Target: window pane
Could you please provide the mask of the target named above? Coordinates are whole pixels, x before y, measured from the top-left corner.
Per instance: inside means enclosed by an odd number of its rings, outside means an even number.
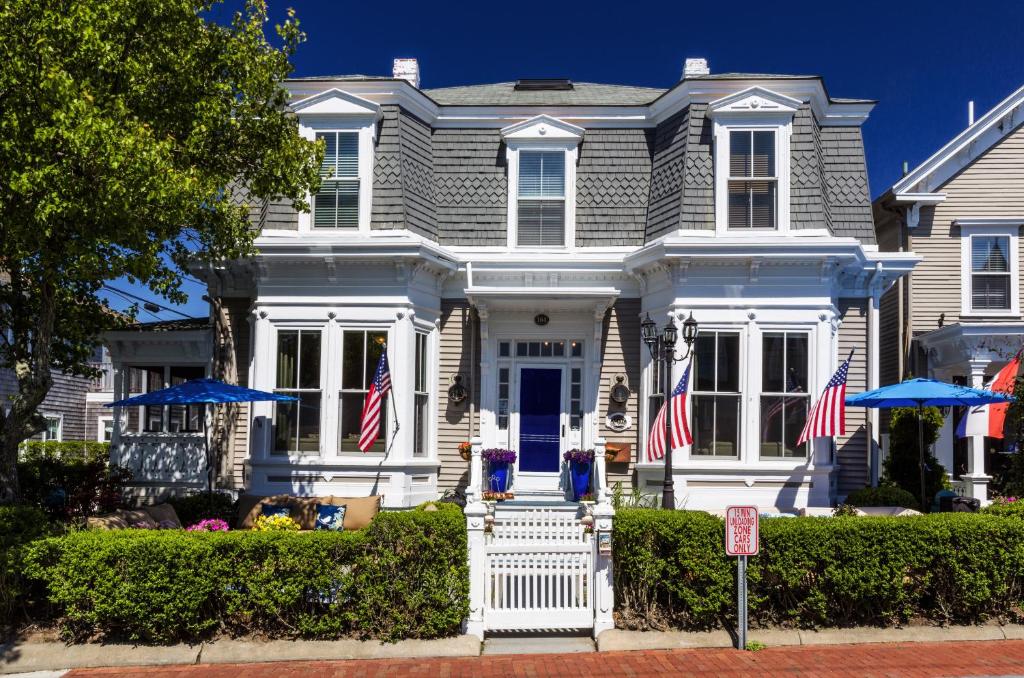
[[[297,384],[298,331],[279,331],[278,336],[277,365],[277,388],[295,388]]]
[[[972,275],[972,308],[978,310],[1006,310],[1010,308],[1010,283],[1011,277],[1007,275]]]
[[[772,131],[755,131],[753,134],[753,149],[752,176],[759,177],[775,177],[775,133]]]
[[[739,392],[739,335],[734,333],[718,333],[717,375],[717,392]]]
[[[337,223],[338,212],[337,199],[336,182],[330,181],[324,181],[320,189],[314,197],[313,210],[313,225],[316,227],[335,227]]]
[[[343,337],[342,384],[342,389],[363,389],[363,381],[364,349],[365,334],[361,331],[345,331]]]
[[[769,182],[748,182],[750,197],[750,215],[752,228],[775,228],[775,214],[776,186],[775,181]]]
[[[365,394],[351,393],[341,394],[340,409],[340,440],[339,447],[342,452],[360,452],[358,445],[360,436],[362,408],[365,400]],[[386,425],[389,415],[388,395],[383,398],[381,405],[381,417],[380,434],[377,441],[369,451],[373,453],[381,453],[385,452],[386,436]]]
[[[510,357],[510,342],[499,342],[499,357]]]
[[[714,455],[734,457],[738,456],[739,421],[739,412],[740,400],[739,396],[716,396],[715,448]]]
[[[696,342],[695,354],[696,370],[694,381],[694,391],[715,391],[715,333],[699,333]]]
[[[426,391],[426,335],[417,332],[416,336],[415,357],[415,379],[414,390],[420,392]]]
[[[522,246],[564,246],[564,228],[565,206],[564,200],[521,200],[518,204],[518,226],[517,245]]]
[[[290,402],[277,402],[274,423],[274,438],[273,453],[278,454],[286,454],[295,446],[297,427],[298,403],[289,401]]]
[[[338,156],[336,177],[358,177],[358,133],[354,132],[342,132],[338,134]]]
[[[543,197],[564,197],[564,179],[565,169],[564,165],[565,153],[561,151],[520,151],[519,156],[519,177],[518,188],[520,197],[534,198]]]
[[[336,176],[337,160],[337,134],[333,132],[322,132],[316,134],[316,140],[324,142],[325,148],[324,155],[319,174],[321,178]]]
[[[320,376],[321,333],[317,331],[302,331],[300,338],[300,346],[301,352],[300,361],[299,388],[319,388]]]
[[[426,456],[427,429],[427,424],[429,416],[428,401],[428,396],[424,394],[416,394],[414,398],[414,448],[413,452],[414,456]]]
[[[337,227],[346,228],[354,228],[358,227],[359,194],[359,180],[338,182],[337,187]]]
[[[786,393],[808,393],[808,387],[809,341],[807,335],[799,334],[787,334],[786,339]]]
[[[784,376],[785,364],[785,335],[780,333],[766,333],[762,340],[762,392],[778,393],[783,391],[785,382]]]
[[[579,341],[573,341],[571,344],[571,357],[582,357],[583,351],[583,342]]]
[[[173,432],[199,432],[202,428],[203,405],[171,405],[169,409],[169,418],[168,431]],[[170,371],[170,385],[175,386],[191,380],[205,377],[205,369],[200,366],[171,366]]]
[[[733,229],[750,228],[750,202],[747,182],[742,182],[730,181],[728,184],[728,228]]]
[[[693,445],[691,454],[695,456],[710,456],[714,454],[714,413],[715,409],[714,396],[692,395],[692,402],[693,407],[692,426]],[[657,405],[660,409],[660,400]],[[658,413],[655,409],[653,414]]]
[[[373,379],[379,361],[384,349],[384,343],[386,340],[386,332],[367,332],[367,356],[364,389],[368,390]]]
[[[164,424],[163,420],[165,407],[161,406],[144,406],[143,430],[146,432],[160,432],[164,430]],[[164,368],[161,366],[143,367],[139,370],[144,373],[146,381],[145,393],[161,390],[165,388],[164,381]]]
[[[1009,237],[989,237],[972,237],[972,270],[976,272],[1009,272]]]
[[[297,451],[301,453],[319,453],[320,439],[320,408],[321,396],[319,392],[314,393],[305,392],[294,394],[299,397],[298,438]]]
[[[797,441],[807,418],[809,398],[805,397],[791,397],[786,399],[785,414],[785,445],[784,454],[788,457],[806,457],[807,444],[797,446]]]
[[[760,456],[765,457],[782,457],[784,409],[785,396],[762,396],[761,401],[761,435]]]
[[[730,136],[730,176],[739,177],[744,177],[751,176],[751,146],[752,140],[750,131],[731,131]]]

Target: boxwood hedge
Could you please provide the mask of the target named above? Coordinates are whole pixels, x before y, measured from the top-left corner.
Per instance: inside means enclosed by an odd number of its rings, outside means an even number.
[[[162,643],[200,639],[221,632],[237,635],[257,634],[272,637],[332,638],[346,636],[391,640],[403,638],[434,638],[457,634],[468,611],[468,576],[465,521],[459,508],[442,504],[437,511],[382,512],[366,530],[347,532],[259,532],[197,533],[147,530],[89,531],[34,542],[27,548],[27,574],[45,584],[53,617],[69,640],[98,637]]]
[[[762,518],[760,555],[749,558],[750,620],[757,625],[779,624],[809,628],[901,624],[912,619],[938,623],[975,623],[990,618],[1018,621],[1024,601],[1024,521],[1011,517],[959,513],[897,518],[854,517],[842,518]],[[722,520],[704,513],[623,508],[616,516],[613,537],[617,615],[620,626],[631,628],[665,628],[702,629],[734,624],[735,618],[735,559],[724,556]]]

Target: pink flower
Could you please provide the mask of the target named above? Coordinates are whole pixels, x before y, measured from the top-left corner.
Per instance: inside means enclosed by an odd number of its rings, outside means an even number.
[[[208,532],[227,532],[230,528],[226,521],[219,519],[205,519],[197,523],[188,527],[187,531],[199,532],[203,531]]]

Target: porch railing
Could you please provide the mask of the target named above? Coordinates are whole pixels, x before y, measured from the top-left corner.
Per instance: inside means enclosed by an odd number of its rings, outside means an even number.
[[[207,481],[207,467],[203,433],[122,433],[111,457],[118,465],[132,472],[132,484],[161,484],[204,487]]]

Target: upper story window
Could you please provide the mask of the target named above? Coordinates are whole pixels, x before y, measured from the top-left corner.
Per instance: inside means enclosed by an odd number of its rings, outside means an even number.
[[[524,151],[519,151],[518,204],[518,217],[516,241],[519,246],[534,247],[561,247],[565,245],[566,202],[565,197],[565,152],[561,150],[551,151]]]
[[[1010,224],[995,220],[991,222],[973,221],[957,221],[963,235],[961,256],[962,280],[962,313],[988,315],[1019,315],[1019,223]]]
[[[541,115],[500,130],[506,144],[509,182],[508,211],[508,247],[545,248],[573,248],[575,243],[575,216],[577,148],[583,136],[583,129],[545,115]]]
[[[729,132],[729,174],[727,182],[728,198],[728,229],[775,229],[777,225],[777,204],[778,184],[776,154],[776,130],[741,130]]]
[[[359,132],[350,132],[329,131],[316,133],[316,140],[324,142],[325,152],[320,171],[321,183],[320,189],[314,197],[312,225],[316,228],[344,228],[357,229],[359,225],[359,195],[360,191],[359,152]]]
[[[753,87],[710,103],[707,114],[713,119],[715,190],[715,227],[719,234],[740,234],[766,231],[789,232],[790,158],[790,142],[793,116],[801,105],[799,101],[759,87]]]

